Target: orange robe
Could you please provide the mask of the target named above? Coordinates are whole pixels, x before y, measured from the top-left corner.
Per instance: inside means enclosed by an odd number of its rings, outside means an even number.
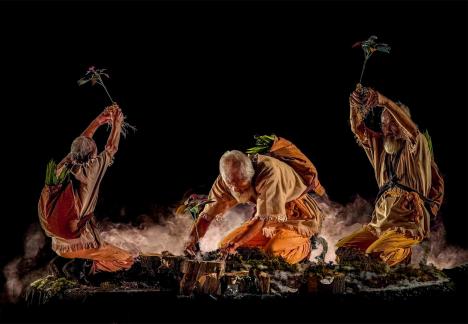
[[[297,172],[289,165],[273,157],[264,155],[256,155],[254,161],[255,173],[253,184],[255,191],[255,196],[251,198],[252,203],[256,203],[256,212],[253,220],[246,222],[225,237],[221,243],[221,247],[233,241],[236,236],[245,231],[250,223],[258,218],[266,221],[264,228],[273,228],[275,233],[272,237],[266,237],[261,231],[243,246],[263,248],[269,254],[282,257],[288,262],[294,264],[304,259],[310,254],[311,248],[310,238],[320,230],[323,215],[314,199],[307,194],[308,188]],[[213,219],[222,214],[228,209],[234,206],[237,202],[228,189],[221,176],[218,176],[209,194],[209,199],[214,200],[211,204],[206,205],[195,225],[197,227],[199,236],[203,237]],[[315,175],[315,183],[322,188]]]
[[[417,193],[394,186],[384,191],[376,201],[371,222],[360,230],[342,239],[337,243],[337,247],[357,247],[368,253],[378,253],[381,259],[391,265],[398,264],[411,254],[411,246],[419,243],[429,234],[430,224],[430,214],[424,203],[423,198]],[[443,197],[443,182],[436,169],[425,136],[419,132],[415,138],[408,136],[409,132],[402,127],[402,132],[405,137],[399,158],[396,154],[388,154],[384,149],[384,140],[382,134],[374,132],[366,127],[363,121],[364,117],[355,109],[351,108],[351,126],[359,144],[363,147],[375,172],[375,177],[380,189],[390,180],[388,167],[389,163],[393,163],[396,175],[399,183],[420,193],[424,197],[433,197],[436,201],[431,209],[437,212]],[[432,178],[433,174],[437,176],[439,187],[435,188],[432,185]],[[390,101],[389,104],[396,104]]]
[[[73,193],[76,211],[80,218],[90,218],[81,229],[79,237],[70,239],[65,239],[51,232],[45,227],[43,227],[47,235],[52,238],[52,249],[59,255],[66,258],[80,258],[94,260],[93,265],[93,271],[116,271],[130,268],[134,261],[131,254],[115,246],[102,242],[100,237],[99,232],[96,228],[93,213],[96,206],[100,184],[105,173],[108,167],[113,161],[113,156],[108,150],[104,150],[95,158],[91,159],[85,163],[73,163],[67,158],[67,162],[72,163],[71,171],[73,184]],[[44,218],[47,213],[41,209],[45,207],[39,203],[39,218]],[[58,165],[63,167],[65,160]],[[61,170],[59,167],[56,174],[60,174]],[[70,227],[76,227],[76,224],[70,224]]]

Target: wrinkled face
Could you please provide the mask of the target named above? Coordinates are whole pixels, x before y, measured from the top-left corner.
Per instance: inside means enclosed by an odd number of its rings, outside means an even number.
[[[226,178],[224,180],[231,194],[236,200],[239,203],[247,203],[251,201],[255,196],[255,192],[251,183],[251,180],[245,178],[245,177],[241,171],[240,166],[235,164],[229,164],[226,166],[225,173]]]
[[[381,128],[384,135],[386,137],[390,136],[391,137],[397,138],[401,138],[401,133],[400,128],[395,120],[391,114],[386,110],[384,110],[381,115]]]
[[[381,125],[382,131],[384,135],[384,148],[387,154],[394,154],[398,152],[402,147],[403,143],[403,139],[400,128],[391,114],[384,110],[381,116]]]
[[[225,182],[231,192],[235,192],[236,193],[241,194],[249,190],[251,186],[251,181],[247,179],[244,178],[241,172],[239,167],[234,166],[230,165],[232,166],[229,166],[226,173],[228,179],[224,179]]]

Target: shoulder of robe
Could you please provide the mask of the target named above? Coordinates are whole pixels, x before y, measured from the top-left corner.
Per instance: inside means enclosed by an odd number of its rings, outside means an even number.
[[[257,163],[257,167],[256,172],[257,176],[266,176],[275,174],[278,170],[278,163],[282,162],[272,157],[264,155],[259,155],[258,158]]]

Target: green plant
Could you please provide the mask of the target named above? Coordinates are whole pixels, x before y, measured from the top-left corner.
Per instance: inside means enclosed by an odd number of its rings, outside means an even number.
[[[423,134],[426,138],[428,145],[429,149],[431,153],[432,158],[434,158],[433,146],[432,141],[427,129],[426,129],[424,133]]]
[[[247,149],[246,153],[251,154],[261,154],[269,152],[270,149],[276,139],[276,137],[273,133],[272,135],[264,135],[260,136],[256,135],[254,136],[255,142],[255,146],[248,149]]]
[[[49,186],[55,185],[62,184],[67,181],[70,173],[70,169],[66,167],[63,168],[58,177],[56,172],[57,166],[56,162],[52,159],[51,159],[47,165],[46,172],[45,184]]]
[[[368,60],[372,55],[373,53],[377,51],[377,52],[390,53],[391,48],[388,44],[382,43],[376,43],[376,41],[378,37],[373,35],[374,36],[370,36],[367,40],[355,43],[352,47],[354,48],[359,47],[363,48],[364,54],[364,61],[359,82],[361,84],[365,68]]]

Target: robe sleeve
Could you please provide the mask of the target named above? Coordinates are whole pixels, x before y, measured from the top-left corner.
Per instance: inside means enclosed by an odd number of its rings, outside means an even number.
[[[350,102],[350,123],[351,129],[355,136],[357,142],[365,151],[370,161],[374,165],[376,165],[376,162],[381,152],[381,139],[382,135],[379,133],[372,130],[366,126],[364,121],[365,117],[361,111],[360,111],[358,106],[352,105]]]
[[[444,196],[444,180],[440,173],[438,167],[434,161],[432,161],[431,166],[431,188],[429,192],[428,198],[433,201],[432,207],[431,205],[431,210],[434,216],[436,216],[442,204]]]
[[[224,183],[221,176],[218,176],[211,189],[208,198],[209,200],[213,200],[214,202],[207,204],[204,208],[197,220],[195,226],[197,227],[199,238],[203,237],[208,229],[209,225],[217,215],[222,214],[232,207],[237,204],[237,202],[234,197],[230,194],[229,190]],[[195,230],[193,227],[192,232]]]
[[[275,162],[266,160],[262,162],[256,181],[255,188],[257,193],[256,212],[256,217],[265,220],[283,222],[287,221],[286,203],[300,197],[306,187],[300,177],[291,167],[280,161]]]

